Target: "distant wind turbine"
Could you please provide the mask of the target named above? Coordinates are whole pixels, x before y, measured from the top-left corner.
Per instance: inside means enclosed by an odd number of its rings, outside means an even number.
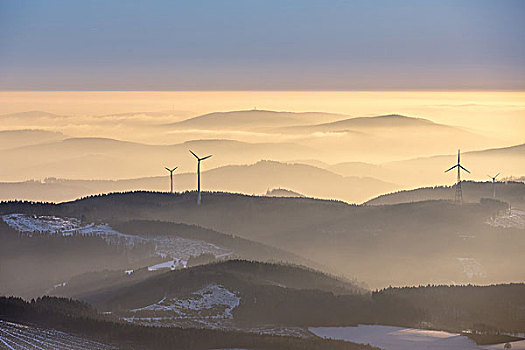
[[[179,167],[172,168],[174,169],[170,169],[166,167],[165,168],[166,170],[170,172],[170,192],[173,193],[173,172]]]
[[[495,189],[496,178],[501,174],[499,173],[494,176],[486,175],[491,179],[492,179],[493,194],[493,198],[496,198],[496,187]]]
[[[463,167],[460,163],[460,151],[458,148],[458,153],[457,164],[456,164],[447,170],[446,169],[445,173],[456,168],[457,168],[457,179],[455,195],[455,203],[459,203],[459,204],[463,203],[462,191],[461,186],[461,178],[460,173],[461,175],[461,170],[463,170],[470,174],[470,171]]]
[[[201,201],[201,193],[200,174],[200,162],[209,158],[213,156],[211,155],[209,155],[200,159],[193,151],[189,150],[190,153],[196,158],[198,162],[197,171],[197,189],[198,193],[197,198],[197,204],[200,205]]]

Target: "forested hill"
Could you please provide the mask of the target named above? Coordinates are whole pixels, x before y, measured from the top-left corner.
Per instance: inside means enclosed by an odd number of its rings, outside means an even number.
[[[46,328],[48,330],[58,330],[68,332],[98,341],[114,345],[121,349],[144,350],[161,350],[186,349],[190,350],[223,349],[241,348],[246,349],[321,350],[379,350],[371,346],[342,341],[328,340],[316,338],[301,338],[286,336],[263,335],[234,331],[170,327],[148,327],[133,325],[100,315],[88,306],[76,301],[59,298],[46,297],[27,302],[19,298],[12,298],[0,297],[0,320],[4,320]]]
[[[141,315],[147,317],[170,316],[169,307],[177,304],[179,300],[190,300],[193,293],[211,284],[231,291],[239,301],[232,310],[232,318],[237,326],[247,327],[268,324],[278,324],[288,326],[346,326],[360,324],[385,324],[421,328],[441,329],[457,332],[467,329],[474,329],[481,332],[525,332],[525,283],[482,286],[451,286],[445,285],[396,288],[388,288],[370,293],[358,289],[352,284],[318,272],[294,266],[243,261],[229,261],[158,274],[142,281],[120,287],[102,289],[82,297],[102,310],[111,311],[116,315],[137,316],[137,310],[152,310],[151,305],[163,304],[163,308]]]
[[[440,329],[456,331],[464,329],[473,329],[477,331],[490,333],[505,332],[512,332],[521,333],[525,332],[525,283],[520,283],[511,284],[480,286],[467,285],[463,286],[430,286],[390,288],[372,293],[373,298],[381,304],[393,306],[396,302],[402,305],[407,303],[416,309],[424,311],[424,321],[420,326],[428,326]]]
[[[496,199],[502,201],[509,203],[511,206],[525,209],[525,183],[516,181],[497,182],[493,185],[491,181],[485,182],[462,181],[462,187],[463,197],[466,202],[478,202],[483,198],[493,198],[495,188]],[[455,186],[438,186],[436,187],[427,187],[410,190],[400,191],[379,196],[366,202],[367,205],[388,205],[401,203],[431,200],[450,200],[454,198]]]
[[[496,200],[488,199],[459,206],[450,201],[426,201],[377,206],[365,205],[351,205],[342,202],[300,198],[266,197],[227,193],[203,193],[202,204],[197,206],[195,191],[175,194],[152,192],[128,192],[96,196],[75,201],[56,204],[9,202],[0,204],[0,214],[19,213],[76,217],[85,222],[103,222],[114,226],[130,220],[157,220],[198,226],[283,249],[327,267],[329,271],[365,282],[372,288],[381,288],[391,285],[404,285],[460,283],[490,284],[523,280],[523,250],[525,246],[525,235],[506,216],[507,204]],[[501,250],[506,252],[504,259],[500,255]]]

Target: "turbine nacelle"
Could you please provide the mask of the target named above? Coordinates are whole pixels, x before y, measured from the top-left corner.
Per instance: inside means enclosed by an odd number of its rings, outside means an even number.
[[[201,158],[196,155],[193,151],[189,150],[189,151],[199,162],[207,159],[211,157],[213,156],[211,155],[209,155],[205,157]]]
[[[169,167],[165,167],[165,168],[170,174],[170,193],[173,193],[173,172],[179,167],[172,168],[174,169],[167,168]]]
[[[470,171],[463,167],[460,163],[460,150],[458,150],[458,157],[457,164],[456,164],[447,170],[446,169],[445,173],[456,168],[459,168],[458,171],[460,169],[465,171],[470,174]]]
[[[497,177],[501,174],[499,173],[494,176],[488,175],[487,176],[491,179],[492,179],[493,182],[495,182]]]

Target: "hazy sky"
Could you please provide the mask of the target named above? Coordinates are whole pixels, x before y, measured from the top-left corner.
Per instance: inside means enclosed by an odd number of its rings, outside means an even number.
[[[406,89],[525,89],[525,1],[496,0],[434,1],[417,0],[405,1],[247,0],[225,1],[128,1],[41,1],[1,0],[0,5],[0,90],[289,90]]]

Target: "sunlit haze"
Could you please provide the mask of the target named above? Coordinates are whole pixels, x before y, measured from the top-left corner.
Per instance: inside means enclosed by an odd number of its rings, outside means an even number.
[[[525,2],[517,0],[422,0],[378,1],[308,0],[76,1],[0,0],[0,350],[220,350],[525,350]]]

